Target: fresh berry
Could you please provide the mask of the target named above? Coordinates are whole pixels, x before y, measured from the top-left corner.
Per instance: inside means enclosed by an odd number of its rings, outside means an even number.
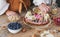
[[[21,28],[23,26],[19,23],[15,22],[14,23],[10,23],[8,26],[9,29],[16,30]]]

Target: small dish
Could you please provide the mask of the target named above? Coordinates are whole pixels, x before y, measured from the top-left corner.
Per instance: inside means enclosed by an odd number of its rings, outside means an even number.
[[[22,25],[20,23],[14,22],[13,23],[9,23],[8,26],[8,31],[14,34],[17,33],[22,30]]]

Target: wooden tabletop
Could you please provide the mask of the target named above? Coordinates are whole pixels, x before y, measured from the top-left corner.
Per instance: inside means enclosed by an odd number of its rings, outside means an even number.
[[[20,31],[20,32],[16,34],[11,34],[7,29],[4,33],[5,36],[5,32],[6,34],[7,32],[6,37],[30,37],[34,34],[36,30],[32,28],[33,29],[28,30],[25,32]],[[10,23],[6,15],[5,14],[1,16],[0,17],[0,26],[7,26],[8,24],[9,23]],[[58,12],[57,16],[60,16],[60,8],[58,8]],[[52,24],[52,25],[54,29],[58,29],[58,27],[54,26],[54,24]],[[22,16],[23,17],[25,13],[23,11]],[[22,23],[22,20],[20,18],[20,23]],[[57,37],[60,37],[59,35],[60,35],[60,32],[59,34]],[[30,29],[27,27],[26,25],[27,29]],[[2,35],[0,35],[0,36],[4,36]],[[24,13],[24,14],[23,15],[23,13]],[[59,29],[60,29],[60,28],[59,28]]]

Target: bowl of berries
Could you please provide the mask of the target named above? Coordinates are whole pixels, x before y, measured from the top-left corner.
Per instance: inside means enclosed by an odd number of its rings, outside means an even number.
[[[14,22],[13,23],[9,23],[8,26],[8,31],[14,34],[17,33],[22,30],[22,25],[20,23]]]

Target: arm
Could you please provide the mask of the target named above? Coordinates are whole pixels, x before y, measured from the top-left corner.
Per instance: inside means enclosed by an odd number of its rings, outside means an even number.
[[[24,1],[22,0],[19,1],[24,5],[24,6],[27,11],[27,7]]]

